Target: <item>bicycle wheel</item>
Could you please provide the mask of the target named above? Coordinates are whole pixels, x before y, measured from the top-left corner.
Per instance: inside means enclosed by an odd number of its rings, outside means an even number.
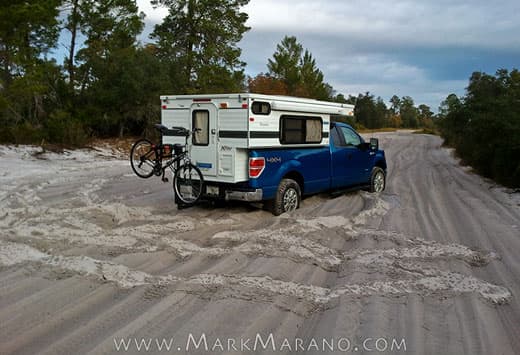
[[[186,205],[193,205],[200,199],[203,189],[203,177],[201,172],[198,167],[197,167],[191,163],[186,163],[176,170],[173,182],[174,191],[179,200]]]
[[[152,142],[146,139],[140,139],[133,145],[131,150],[130,157],[131,166],[133,170],[136,175],[142,178],[148,178],[152,176],[154,172],[155,161],[156,157]]]

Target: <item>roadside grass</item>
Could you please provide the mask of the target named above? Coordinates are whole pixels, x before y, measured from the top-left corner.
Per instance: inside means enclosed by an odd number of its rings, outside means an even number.
[[[415,129],[411,128],[401,128],[385,127],[387,128],[369,129],[364,128],[356,130],[360,133],[368,133],[389,132],[393,132],[405,130],[412,132],[410,133],[419,134],[423,134],[440,135],[440,134],[436,129],[432,128],[419,128]]]
[[[40,155],[49,152],[60,154],[66,151],[79,149],[96,150],[104,149],[112,151],[116,155],[122,157],[129,156],[132,145],[141,137],[135,136],[128,136],[121,138],[90,138],[81,145],[62,144],[56,143],[51,143],[43,139],[38,142],[31,142],[31,141],[20,143],[0,143],[2,145],[6,144],[7,145],[13,144],[15,146],[24,145],[26,144],[41,147],[42,150],[35,153],[35,155]]]
[[[122,138],[96,138],[92,139],[86,146],[86,148],[95,149],[98,147],[109,148],[115,151],[118,151],[122,153],[129,154],[132,146],[140,137],[126,137]]]
[[[438,130],[430,128],[424,128],[420,130],[413,131],[414,134],[427,134],[440,136],[440,132]]]
[[[394,132],[398,130],[399,129],[395,128],[388,127],[386,128],[368,129],[364,128],[356,130],[359,132],[357,133],[369,133],[388,132]]]

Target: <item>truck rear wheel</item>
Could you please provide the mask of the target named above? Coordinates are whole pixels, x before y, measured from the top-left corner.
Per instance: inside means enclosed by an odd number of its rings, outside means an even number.
[[[301,199],[301,191],[300,187],[297,182],[291,179],[282,179],[278,187],[276,195],[274,200],[268,202],[268,206],[272,213],[277,216],[285,212],[289,212],[295,210],[299,207]]]

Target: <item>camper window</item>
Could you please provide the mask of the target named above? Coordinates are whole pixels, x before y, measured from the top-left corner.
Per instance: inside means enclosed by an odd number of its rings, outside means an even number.
[[[255,101],[252,105],[252,112],[255,114],[265,115],[269,115],[271,111],[271,107],[269,103],[265,102]]]
[[[282,144],[301,144],[320,143],[322,139],[322,119],[319,117],[291,116],[281,116],[281,127],[280,134],[281,132],[280,140]]]
[[[205,110],[194,110],[192,116],[192,125],[193,129],[201,129],[194,132],[192,137],[192,141],[193,145],[209,145],[209,111]]]

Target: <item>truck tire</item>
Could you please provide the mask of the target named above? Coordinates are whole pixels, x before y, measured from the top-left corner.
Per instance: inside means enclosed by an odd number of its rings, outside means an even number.
[[[299,207],[301,199],[301,190],[299,184],[295,181],[291,179],[282,179],[278,187],[275,198],[274,200],[268,202],[268,206],[271,212],[276,216],[278,216],[285,212],[287,212],[295,210]]]
[[[369,190],[370,192],[374,193],[374,192],[378,193],[383,191],[385,189],[386,185],[386,178],[384,170],[379,167],[374,167],[371,174],[369,185],[370,185]]]

